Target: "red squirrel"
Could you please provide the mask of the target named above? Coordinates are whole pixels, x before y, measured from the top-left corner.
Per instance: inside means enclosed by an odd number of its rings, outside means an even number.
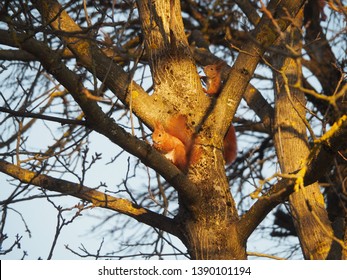
[[[216,95],[221,91],[222,83],[222,69],[225,65],[225,61],[219,61],[218,63],[205,66],[203,70],[206,76],[201,78],[205,81],[206,85],[206,89],[203,89],[206,94],[210,96]],[[234,126],[231,124],[224,138],[223,144],[224,144],[223,154],[225,161],[226,165],[230,164],[236,159],[237,151],[237,142],[235,130]]]
[[[153,141],[153,146],[160,152],[164,154],[167,159],[168,159],[180,169],[185,171],[187,164],[187,156],[186,149],[182,141],[176,137],[166,132],[162,124],[158,123],[155,127],[152,137]]]
[[[216,95],[220,92],[222,83],[221,72],[222,69],[225,64],[225,62],[224,61],[220,61],[220,62],[203,67],[203,70],[206,76],[202,76],[199,78],[202,78],[206,85],[206,88],[203,88],[204,92],[210,96]]]
[[[185,172],[188,166],[188,163],[195,163],[200,155],[200,153],[197,148],[193,147],[193,135],[191,131],[187,128],[187,121],[185,116],[181,115],[176,115],[171,118],[165,126],[159,122],[155,123],[154,131],[152,135],[153,142],[153,146],[159,151],[164,154],[167,159],[168,159],[180,169],[180,170]]]
[[[237,142],[235,130],[234,126],[231,124],[224,138],[223,143],[224,145],[223,154],[225,162],[226,165],[230,165],[236,159],[237,153]]]
[[[153,146],[182,171],[186,172],[189,164],[193,164],[198,161],[201,154],[199,147],[195,147],[193,141],[193,133],[187,128],[186,119],[183,115],[178,115],[171,118],[168,122],[165,127],[161,123],[157,122],[155,124],[154,131],[152,135],[153,142]],[[230,164],[235,160],[237,151],[235,130],[232,124],[225,136],[223,154],[226,165]]]

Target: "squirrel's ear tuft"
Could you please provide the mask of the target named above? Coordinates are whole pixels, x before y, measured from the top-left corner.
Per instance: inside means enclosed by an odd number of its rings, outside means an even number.
[[[164,128],[161,122],[157,120],[155,120],[154,123],[154,129],[164,130]]]

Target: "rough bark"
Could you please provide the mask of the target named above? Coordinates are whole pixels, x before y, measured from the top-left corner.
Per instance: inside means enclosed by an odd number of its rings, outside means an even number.
[[[249,215],[245,215],[241,224],[225,173],[221,148],[223,137],[245,92],[249,92],[248,99],[252,104],[252,88],[248,85],[254,71],[266,50],[287,27],[302,5],[304,1],[271,1],[269,7],[272,17],[265,13],[252,34],[253,38],[245,44],[230,72],[229,77],[219,98],[215,101],[204,95],[194,60],[187,41],[181,17],[180,1],[137,1],[144,37],[146,52],[153,76],[154,94],[149,96],[139,85],[130,82],[132,78],[95,46],[55,0],[33,2],[40,12],[46,23],[57,33],[81,64],[105,83],[124,104],[132,107],[133,111],[140,119],[151,127],[157,119],[164,121],[174,114],[179,113],[187,116],[189,126],[199,139],[198,145],[202,152],[200,160],[190,167],[187,174],[183,174],[162,156],[148,145],[127,133],[102,111],[95,101],[88,99],[84,93],[85,89],[77,76],[65,66],[59,55],[55,55],[45,44],[32,38],[23,38],[20,34],[16,34],[16,40],[3,33],[0,40],[5,40],[35,56],[47,71],[53,75],[63,86],[67,88],[86,116],[86,125],[91,129],[104,135],[112,141],[128,151],[156,170],[177,190],[180,204],[179,212],[174,220],[164,218],[160,219],[159,215],[112,197],[101,200],[102,194],[84,187],[81,194],[78,184],[71,187],[66,181],[56,181],[49,177],[23,172],[23,178],[15,172],[6,171],[7,163],[1,162],[0,166],[4,172],[24,182],[40,186],[44,182],[51,181],[50,190],[68,193],[90,201],[101,207],[105,207],[130,216],[144,223],[167,231],[181,238],[193,259],[246,259],[246,241],[256,225],[265,217],[261,212],[251,224]],[[299,169],[298,158],[285,158],[298,144],[300,147],[300,160],[305,159],[309,152],[302,119],[296,116],[303,114],[301,106],[305,102],[300,92],[295,93],[295,104],[290,103],[285,92],[281,86],[278,91],[277,114],[277,129],[281,128],[277,141],[280,160],[284,172],[291,172]],[[298,229],[304,222],[304,218],[309,217],[311,224],[312,210],[322,221],[324,214],[316,210],[322,205],[321,196],[317,194],[317,203],[311,200],[318,189],[315,185],[312,195],[298,203],[295,194],[292,199],[293,212],[298,219]],[[315,239],[303,238],[309,236],[303,229],[301,235],[306,247],[312,252],[314,258],[324,257],[326,246],[325,239],[316,247],[312,248],[311,240],[320,241],[320,235]],[[271,126],[272,110],[265,101],[261,107],[255,107],[266,126]],[[285,195],[273,198],[263,210],[269,211],[274,207],[285,200],[291,189]],[[288,119],[281,121],[282,110],[294,118],[293,122],[298,130],[292,130],[287,124]],[[281,61],[281,67],[287,67],[287,63],[292,66],[292,61]],[[310,207],[309,212],[302,216],[303,208],[307,209],[308,200]],[[291,75],[294,68],[288,67],[284,74]],[[268,108],[267,114],[261,114],[264,107]],[[137,211],[145,213],[141,218]],[[64,191],[65,185],[69,186],[68,191]],[[107,202],[114,201],[113,207]],[[282,83],[278,75],[278,83]],[[132,91],[128,88],[132,83]],[[24,177],[31,174],[30,179]],[[292,141],[294,135],[297,139]]]
[[[213,140],[210,127],[205,126],[200,130],[211,102],[203,93],[196,66],[191,54],[184,30],[180,12],[180,1],[157,1],[152,5],[145,1],[138,1],[138,4],[145,41],[146,51],[149,56],[155,91],[153,95],[155,99],[158,95],[167,105],[157,118],[161,118],[163,114],[173,115],[178,113],[187,116],[189,127],[196,132],[195,137],[199,137],[199,145],[202,152],[200,161],[195,166],[191,166],[187,176],[194,183],[190,188],[195,191],[195,202],[187,201],[186,197],[179,191],[180,203],[180,210],[176,220],[182,233],[183,241],[186,245],[190,254],[193,259],[246,259],[245,247],[237,239],[236,222],[238,217],[234,201],[230,193],[228,183],[226,178],[220,146],[210,145]]]
[[[0,160],[0,171],[24,183],[33,185],[44,188],[46,190],[53,191],[72,196],[90,202],[95,207],[100,207],[115,211],[129,216],[141,222],[164,230],[178,236],[180,233],[174,223],[173,220],[164,216],[151,211],[133,203],[126,199],[119,198],[106,194],[95,189],[91,188],[75,183],[60,179],[54,178],[50,176],[27,170],[5,161]]]
[[[145,40],[146,50],[151,58],[151,64],[155,93],[168,101],[168,107],[177,110],[179,105],[180,112],[189,116],[190,125],[195,124],[202,124],[202,131],[199,125],[196,130],[203,153],[199,162],[189,170],[188,176],[194,183],[193,189],[195,194],[194,203],[187,203],[186,198],[179,193],[180,199],[180,210],[177,219],[184,237],[183,241],[186,245],[191,256],[196,259],[242,259],[246,257],[245,248],[245,240],[241,240],[237,229],[238,217],[234,201],[230,193],[225,174],[221,152],[222,140],[251,77],[262,55],[267,47],[271,45],[279,34],[268,27],[273,23],[271,18],[264,16],[253,35],[259,41],[255,42],[251,41],[244,47],[231,71],[230,77],[216,103],[210,103],[210,110],[207,115],[208,101],[202,93],[195,67],[190,56],[188,45],[182,34],[183,28],[179,26],[181,22],[175,16],[179,2],[161,3],[157,1],[154,6],[149,7],[147,2],[137,1],[145,34]],[[301,1],[289,2],[272,1],[270,5],[271,11],[276,11],[276,17],[279,21],[280,29],[284,30],[289,23],[284,20],[284,16],[289,14],[294,16],[302,5]],[[177,81],[189,84],[177,86]],[[190,101],[187,106],[184,101]]]
[[[307,164],[306,159],[309,153],[309,146],[306,132],[307,128],[306,124],[305,107],[306,102],[304,93],[295,89],[289,89],[289,86],[298,82],[301,76],[301,66],[300,59],[294,59],[277,55],[274,61],[274,65],[277,71],[274,71],[274,85],[276,98],[275,109],[275,146],[281,169],[283,174],[290,174],[297,170],[302,168]],[[306,259],[326,259],[329,252],[332,241],[332,229],[325,209],[323,196],[320,191],[318,183],[316,183],[304,188],[297,189],[289,198],[291,212],[301,245],[303,253]],[[286,33],[286,41],[280,45],[284,49],[286,44],[297,53],[301,53],[301,40],[300,31],[295,27],[290,27]],[[302,19],[302,13],[295,19],[299,27]]]

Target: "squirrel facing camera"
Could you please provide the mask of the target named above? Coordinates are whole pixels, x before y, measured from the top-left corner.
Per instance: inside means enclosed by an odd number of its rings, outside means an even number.
[[[158,122],[155,123],[153,134],[152,133],[153,146],[182,171],[186,172],[188,165],[188,163],[192,163],[192,154],[193,138],[192,132],[188,129],[187,124],[187,120],[185,116],[181,115],[176,115],[169,119],[165,126],[162,123]],[[198,156],[194,152],[194,157]]]
[[[154,131],[152,135],[153,145],[157,150],[163,154],[169,160],[174,164],[181,170],[185,170],[187,165],[186,149],[182,141],[176,137],[167,133],[161,123],[156,123]]]
[[[204,92],[208,95],[211,96],[219,94],[221,90],[222,82],[222,76],[221,78],[222,69],[225,65],[225,61],[220,61],[220,62],[203,67],[203,70],[206,76],[200,76],[200,77],[205,83],[207,88],[203,88]]]

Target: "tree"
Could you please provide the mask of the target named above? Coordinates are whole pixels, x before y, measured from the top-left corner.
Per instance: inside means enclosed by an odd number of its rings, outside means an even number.
[[[266,232],[274,239],[297,235],[304,259],[347,259],[346,204],[346,156],[347,116],[344,101],[347,86],[345,80],[346,54],[345,25],[347,12],[342,2],[310,0],[280,1],[78,1],[1,1],[0,53],[3,82],[1,86],[1,150],[0,171],[7,175],[8,183],[1,188],[11,188],[9,195],[2,200],[1,243],[7,239],[6,222],[17,204],[44,197],[58,212],[58,221],[48,259],[53,256],[55,244],[63,227],[76,219],[87,209],[108,208],[99,228],[115,213],[122,224],[115,227],[123,233],[129,221],[125,217],[150,227],[144,236],[125,245],[151,243],[152,254],[162,257],[163,243],[171,245],[175,254],[195,259],[246,259],[248,239],[264,219],[273,213],[272,228]],[[187,126],[179,129],[188,130],[191,143],[187,152],[195,153],[186,170],[178,168],[150,144],[150,136],[157,123],[168,124],[177,114],[184,117]],[[216,64],[222,61],[227,62],[221,71],[223,80],[222,90],[215,98],[204,94],[198,67]],[[94,169],[105,155],[113,169],[126,167],[125,176],[118,185],[105,183],[106,178],[98,178],[100,185],[88,185],[91,176],[98,177]],[[235,162],[226,168],[223,157],[223,140],[233,120],[238,132],[239,154]],[[90,147],[96,134],[110,140],[106,155],[97,151],[90,157]],[[52,135],[42,147],[33,145],[31,138],[43,131]],[[76,197],[80,202],[70,209],[62,207],[65,197]],[[184,245],[187,251],[180,251],[169,239],[175,235]],[[17,238],[9,248],[1,248],[4,255],[22,242],[19,232]],[[74,215],[67,221],[63,215],[68,209]],[[132,155],[132,160],[126,158],[125,153]],[[122,152],[113,153],[119,146]]]

